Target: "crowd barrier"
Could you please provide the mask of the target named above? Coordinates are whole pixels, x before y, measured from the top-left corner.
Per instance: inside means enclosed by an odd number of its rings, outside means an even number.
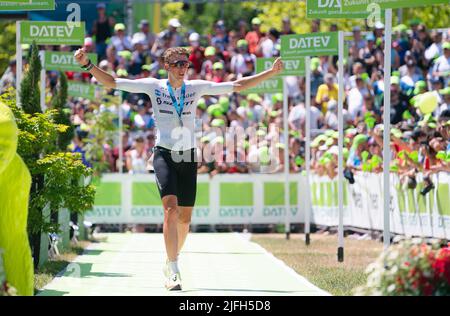
[[[284,178],[282,174],[227,174],[211,177],[202,174],[198,176],[197,197],[192,219],[192,224],[267,224],[304,223],[306,178],[299,174],[290,174],[290,208],[287,213],[284,204]],[[163,220],[163,210],[153,174],[105,174],[97,185],[97,193],[94,209],[86,214],[85,220],[99,224],[117,224],[121,223],[138,224],[160,224]],[[448,238],[450,234],[450,210],[449,173],[441,173],[431,176],[436,188],[424,196],[419,194],[422,185],[422,175],[418,175],[418,185],[415,190],[403,189],[396,174],[391,174],[391,232],[411,236],[425,236],[441,238]],[[382,174],[360,173],[355,175],[355,184],[350,184],[345,180],[344,189],[344,226],[373,230],[383,230],[383,183]],[[310,181],[312,209],[310,223],[325,226],[338,226],[337,181],[313,175]]]

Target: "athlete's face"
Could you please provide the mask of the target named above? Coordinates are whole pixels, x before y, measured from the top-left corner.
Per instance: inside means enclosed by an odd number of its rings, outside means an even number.
[[[165,64],[165,69],[171,74],[178,79],[183,79],[189,67],[189,61],[186,55],[174,55],[170,57],[170,58]]]

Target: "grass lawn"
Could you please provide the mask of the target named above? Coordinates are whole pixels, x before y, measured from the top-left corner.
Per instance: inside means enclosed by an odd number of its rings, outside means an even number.
[[[54,277],[76,258],[78,255],[82,254],[84,250],[90,243],[90,241],[79,241],[77,246],[70,246],[70,248],[61,252],[59,256],[52,260],[50,260],[45,263],[35,272],[34,279],[34,290],[35,294],[46,285],[52,281]]]
[[[315,234],[310,234],[311,242],[309,246],[305,245],[303,234],[291,234],[290,240],[286,240],[285,234],[253,234],[252,241],[257,243],[278,258],[282,260],[289,266],[301,275],[308,279],[310,282],[333,295],[353,295],[353,289],[366,283],[366,276],[364,272],[367,266],[375,260],[383,250],[383,244],[377,241],[371,240],[358,240],[345,238],[344,245],[344,262],[340,263],[337,260],[337,235]]]

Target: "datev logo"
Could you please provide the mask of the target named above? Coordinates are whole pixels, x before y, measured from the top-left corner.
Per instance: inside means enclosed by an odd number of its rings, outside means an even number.
[[[289,48],[292,49],[302,49],[315,48],[328,47],[330,43],[330,38],[332,37],[325,35],[327,36],[313,36],[297,38],[290,38],[289,43]]]
[[[325,32],[323,33],[297,34],[291,35],[285,35],[281,37],[281,56],[284,58],[289,57],[310,56],[333,55],[338,53],[338,32]]]
[[[318,7],[321,8],[340,8],[341,6],[341,4],[339,0],[318,0]]]

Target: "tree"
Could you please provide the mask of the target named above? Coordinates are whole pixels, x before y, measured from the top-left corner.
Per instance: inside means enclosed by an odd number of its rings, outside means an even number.
[[[40,240],[41,233],[56,232],[60,229],[57,223],[48,222],[47,218],[43,218],[43,211],[47,206],[50,211],[50,216],[62,208],[66,208],[73,212],[82,213],[91,209],[94,201],[95,191],[94,187],[80,180],[84,177],[90,177],[93,170],[83,165],[79,154],[64,152],[66,148],[61,148],[67,141],[67,133],[69,126],[60,123],[70,123],[67,119],[67,115],[64,111],[67,98],[67,82],[63,76],[60,80],[60,88],[53,102],[54,109],[50,109],[42,113],[40,108],[39,87],[39,82],[41,66],[37,46],[33,44],[31,53],[30,66],[24,76],[21,86],[21,109],[16,105],[15,96],[11,92],[1,96],[0,100],[9,106],[14,114],[19,131],[19,138],[17,151],[24,161],[30,171],[32,178],[29,207],[28,228],[35,266],[39,263]]]
[[[260,18],[262,22],[262,31],[268,31],[271,26],[281,30],[282,20],[285,16],[290,18],[293,30],[298,33],[306,33],[310,32],[312,19],[306,19],[306,1],[264,1],[242,2],[232,1],[223,3],[223,13],[224,21],[228,30],[237,28],[237,21],[242,19],[250,23],[251,19],[256,16]],[[182,2],[166,3],[162,5],[162,24],[165,28],[169,19],[176,17],[182,22],[184,28],[188,30],[194,30],[202,34],[211,33],[214,22],[221,18],[220,2],[216,1],[212,2],[205,1],[204,3],[195,2],[183,10],[184,5]],[[447,5],[434,5],[434,6],[403,9],[403,23],[408,23],[408,21],[414,18],[419,18],[429,29],[438,28],[447,28],[450,22],[450,7]],[[321,31],[328,31],[331,24],[336,23],[341,30],[347,31],[351,31],[353,26],[357,25],[361,26],[365,26],[365,21],[361,19],[321,19]],[[394,15],[393,22],[397,21],[396,17],[398,10],[393,10]]]
[[[38,113],[42,113],[40,102],[40,88],[39,84],[40,80],[40,74],[42,67],[38,51],[37,45],[33,42],[29,64],[28,70],[25,74],[21,83],[20,96],[21,101],[21,105],[25,113],[31,114]]]
[[[59,81],[59,87],[56,88],[56,95],[52,98],[51,105],[51,109],[59,110],[55,117],[55,123],[64,125],[68,126],[67,130],[59,134],[57,141],[57,146],[60,151],[66,151],[67,147],[70,143],[73,138],[74,134],[74,127],[70,119],[70,115],[71,109],[67,106],[68,90],[68,85],[67,78],[64,72],[60,72]]]
[[[0,76],[2,75],[8,66],[9,61],[11,60],[12,54],[15,50],[16,25],[15,23],[0,21],[0,28],[3,32],[0,32]]]

